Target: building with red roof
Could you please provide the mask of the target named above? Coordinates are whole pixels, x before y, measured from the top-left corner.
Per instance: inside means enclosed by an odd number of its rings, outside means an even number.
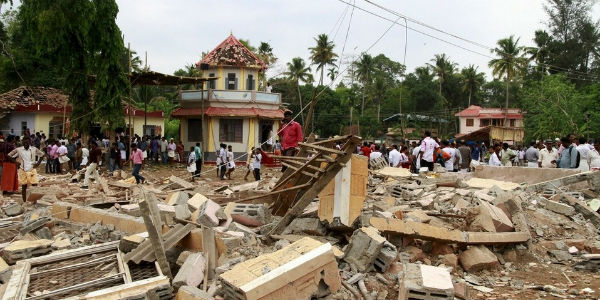
[[[283,113],[281,109],[281,94],[258,91],[258,75],[266,70],[266,65],[262,60],[240,42],[234,35],[230,34],[227,38],[205,56],[195,65],[209,78],[215,78],[208,82],[207,86],[202,85],[199,90],[184,90],[180,92],[179,102],[181,107],[173,112],[172,116],[180,119],[180,136],[186,150],[199,142],[205,154],[205,160],[214,161],[216,157],[215,153],[219,148],[220,143],[231,145],[236,157],[247,152],[253,147],[257,147],[264,143],[277,132]]]
[[[69,96],[60,89],[45,87],[36,87],[22,86],[0,95],[0,125],[1,131],[5,136],[9,134],[23,136],[27,130],[32,134],[36,132],[44,133],[49,138],[57,138],[68,132],[70,115],[72,108],[68,100]],[[123,103],[124,124],[129,125],[129,113],[132,117],[131,124],[135,133],[139,134],[160,135],[164,124],[164,113],[160,111],[145,112],[135,107],[130,107],[127,103]],[[96,129],[100,130],[99,124]]]
[[[459,132],[456,136],[462,136],[478,130],[484,127],[490,126],[494,126],[512,128],[523,128],[523,115],[520,109],[516,108],[510,108],[507,110],[500,108],[484,108],[476,105],[472,105],[467,108],[455,114],[455,116],[459,118]],[[505,118],[507,120],[506,125],[504,122]]]

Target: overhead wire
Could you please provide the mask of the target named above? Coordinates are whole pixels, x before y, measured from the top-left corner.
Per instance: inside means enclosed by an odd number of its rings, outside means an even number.
[[[364,0],[364,1],[385,11],[392,14],[409,20],[414,23],[438,32],[449,36],[482,48],[491,51],[506,54],[498,49],[480,43],[457,35],[438,28],[402,14],[398,12],[388,8],[376,3],[371,0]],[[592,77],[598,80],[598,76],[594,75],[594,74],[582,72],[548,64],[544,63],[537,63],[538,65],[550,67],[554,68],[556,70],[560,70],[571,73],[575,74],[579,74]],[[486,55],[487,58],[493,58],[493,57]]]

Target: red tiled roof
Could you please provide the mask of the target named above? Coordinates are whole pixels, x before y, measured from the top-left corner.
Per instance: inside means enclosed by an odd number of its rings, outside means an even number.
[[[502,108],[484,108],[474,105],[472,105],[467,108],[455,114],[456,117],[476,117],[480,119],[493,119],[504,118],[506,113]],[[507,116],[508,119],[523,119],[523,114],[517,109],[513,109],[509,108]]]
[[[283,119],[283,111],[278,109],[276,110],[256,108],[235,108],[213,107],[208,107],[205,111],[206,116],[229,117],[258,117],[274,119]],[[202,108],[180,108],[172,113],[172,116],[198,116],[202,115]]]
[[[265,63],[260,59],[231,34],[231,35],[222,42],[214,49],[205,56],[197,65],[198,66],[202,63],[210,65],[246,67],[252,67],[259,68],[264,70],[266,67]]]
[[[472,105],[458,113],[455,114],[455,116],[460,117],[467,117],[472,116],[474,117],[479,115],[479,111],[483,108],[482,107],[474,105]]]

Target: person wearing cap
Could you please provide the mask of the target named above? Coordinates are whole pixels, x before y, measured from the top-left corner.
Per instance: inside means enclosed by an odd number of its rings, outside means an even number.
[[[545,143],[545,148],[544,148],[539,152],[539,156],[538,163],[540,168],[556,168],[556,165],[554,163],[558,158],[558,151],[552,145],[552,140],[546,140]]]
[[[278,132],[278,136],[280,137],[283,150],[282,153],[283,156],[293,156],[296,154],[298,143],[303,141],[303,133],[300,124],[292,119],[292,112],[288,110],[284,113],[284,117],[280,126],[280,130]],[[281,171],[285,171],[288,167],[283,166]]]

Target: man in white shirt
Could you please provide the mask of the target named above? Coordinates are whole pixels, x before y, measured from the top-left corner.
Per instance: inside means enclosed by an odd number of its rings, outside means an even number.
[[[450,148],[449,142],[444,140],[443,142],[442,140],[442,146],[444,147],[442,150],[442,158],[444,159],[445,163],[445,167],[447,171],[452,172],[454,171],[454,164],[456,157],[455,149],[451,147]]]
[[[220,144],[220,148],[218,154],[218,161],[220,169],[220,177],[223,181],[225,178],[225,176],[227,168],[227,156],[226,145],[224,144]]]
[[[36,168],[38,167],[45,155],[42,151],[30,145],[30,137],[25,137],[22,141],[23,145],[13,150],[7,154],[9,160],[16,160],[16,163],[19,168],[18,173],[18,181],[22,188],[22,199],[25,204],[26,201],[26,192],[28,184],[37,185],[38,181],[38,176]],[[36,156],[38,157],[38,162],[34,161]]]
[[[60,170],[66,170],[66,164],[69,160],[67,156],[68,152],[68,150],[64,143],[61,142],[61,144],[58,148],[57,150],[59,166],[60,166],[58,169],[60,174]]]
[[[439,148],[439,144],[431,138],[431,134],[429,131],[425,131],[425,137],[421,143],[420,149],[421,161],[421,166],[428,167],[429,171],[433,171],[434,162],[433,159],[433,154],[436,149]]]
[[[421,165],[420,163],[421,159],[421,155],[420,153],[421,147],[419,142],[419,145],[413,149],[412,153],[411,153],[413,161],[415,162],[415,173],[418,173]]]
[[[546,147],[544,149],[540,150],[538,163],[540,168],[556,168],[556,165],[552,163],[558,159],[558,150],[552,147],[552,142],[551,140],[547,140],[545,141],[545,145]]]
[[[396,145],[392,145],[392,149],[389,153],[389,166],[392,167],[399,167],[401,158],[400,152],[398,150],[398,146]]]
[[[489,149],[490,156],[488,164],[491,166],[500,166],[502,165],[501,162],[498,157],[495,150],[496,147],[492,146],[490,146]]]
[[[369,156],[369,160],[372,161],[375,159],[382,157],[382,153],[380,151],[380,147],[381,146],[377,145],[375,146],[375,150],[371,152]]]
[[[579,141],[579,145],[576,146],[577,151],[579,152],[580,158],[579,170],[583,172],[589,171],[589,165],[588,161],[590,149],[586,139],[584,138],[580,138]]]

